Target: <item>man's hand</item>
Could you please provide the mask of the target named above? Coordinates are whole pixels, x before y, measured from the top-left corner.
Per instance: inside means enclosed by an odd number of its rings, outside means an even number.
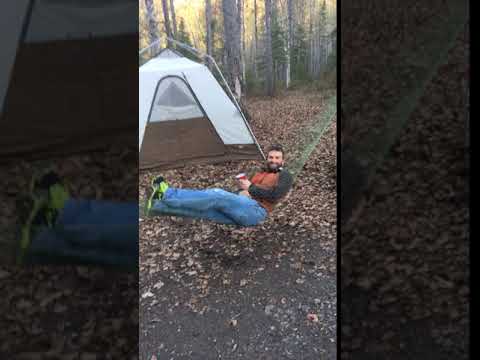
[[[247,179],[240,179],[238,180],[239,184],[239,187],[243,190],[248,190],[249,186],[250,188],[251,182]]]

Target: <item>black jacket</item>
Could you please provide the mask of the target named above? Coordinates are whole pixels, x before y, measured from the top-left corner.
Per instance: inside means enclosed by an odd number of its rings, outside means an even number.
[[[276,187],[270,190],[263,189],[253,184],[249,187],[248,191],[253,198],[263,199],[273,203],[278,201],[288,193],[291,188],[293,184],[293,178],[289,171],[285,169],[282,169],[279,174],[278,183]]]

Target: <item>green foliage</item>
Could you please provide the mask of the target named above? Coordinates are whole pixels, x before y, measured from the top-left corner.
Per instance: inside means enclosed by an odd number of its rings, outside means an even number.
[[[286,33],[281,27],[278,21],[276,16],[272,18],[272,51],[273,59],[274,63],[281,64],[286,64],[287,62],[286,38]]]
[[[319,19],[320,35],[324,35],[325,34],[325,30],[327,23],[327,16],[326,1],[324,0],[321,6],[319,15]]]
[[[213,52],[212,56],[217,60],[222,59],[222,55],[224,50],[223,33],[223,26],[219,19],[213,18],[211,22],[211,26],[213,43]]]
[[[188,45],[192,45],[188,32],[186,31],[185,22],[183,18],[180,18],[180,21],[178,27],[177,40]]]
[[[288,55],[286,43],[287,43],[287,32],[283,29],[278,21],[274,9],[273,11],[271,21],[272,51],[274,85],[277,89],[285,84],[281,84],[281,79],[275,78],[280,67],[285,65],[288,59]],[[267,68],[265,49],[260,45],[256,60],[258,76],[254,77],[253,70],[247,71],[246,78],[247,89],[250,93],[254,92],[258,89],[264,88]],[[266,28],[261,26],[265,22],[265,18],[263,15],[258,21],[259,39],[263,38],[265,45],[266,37]]]
[[[189,33],[186,30],[185,22],[183,18],[180,18],[178,26],[177,35],[176,40],[180,42],[189,46],[193,47],[192,42],[190,39]],[[189,51],[180,47],[176,49],[186,57],[196,61],[197,59],[198,58]]]
[[[263,94],[264,90],[264,83],[262,80],[255,76],[253,69],[250,68],[246,70],[246,80],[245,78],[246,84],[247,93],[250,97],[250,95],[258,95]]]
[[[298,25],[295,32],[294,37],[292,49],[291,61],[292,75],[292,80],[306,81],[309,77],[307,70],[307,59],[308,45],[306,37],[306,32],[302,25]]]
[[[319,80],[317,80],[314,84],[315,89],[318,91],[335,90],[337,87],[337,76],[336,67],[334,70],[322,73]]]
[[[326,72],[332,72],[332,71],[336,72],[337,59],[336,52],[337,51],[333,51],[328,57],[327,61]]]

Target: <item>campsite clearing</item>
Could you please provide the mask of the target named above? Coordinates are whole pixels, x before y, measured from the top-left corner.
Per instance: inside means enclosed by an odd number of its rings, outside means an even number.
[[[243,229],[197,220],[187,220],[171,217],[142,218],[140,225],[140,358],[144,359],[170,357],[200,359],[216,357],[229,358],[235,357],[256,358],[266,353],[273,358],[319,357],[333,360],[336,355],[336,124],[332,123],[324,133],[298,177],[292,193],[263,225],[253,228]],[[302,138],[313,126],[324,109],[327,96],[317,93],[294,90],[273,98],[255,98],[247,100],[247,108],[252,117],[251,125],[262,147],[276,141],[285,145],[288,161],[292,163],[301,150]],[[248,170],[261,163],[247,160],[215,165],[196,165],[160,173],[174,186],[197,188],[216,187],[234,190],[234,176],[240,171]],[[140,196],[142,199],[150,177],[159,172],[140,172]],[[308,320],[314,314],[319,322]]]

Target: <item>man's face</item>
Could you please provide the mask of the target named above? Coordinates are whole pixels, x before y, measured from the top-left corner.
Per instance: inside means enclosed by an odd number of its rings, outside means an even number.
[[[284,165],[284,161],[282,152],[280,151],[270,151],[267,156],[267,167],[272,171],[276,170]]]

